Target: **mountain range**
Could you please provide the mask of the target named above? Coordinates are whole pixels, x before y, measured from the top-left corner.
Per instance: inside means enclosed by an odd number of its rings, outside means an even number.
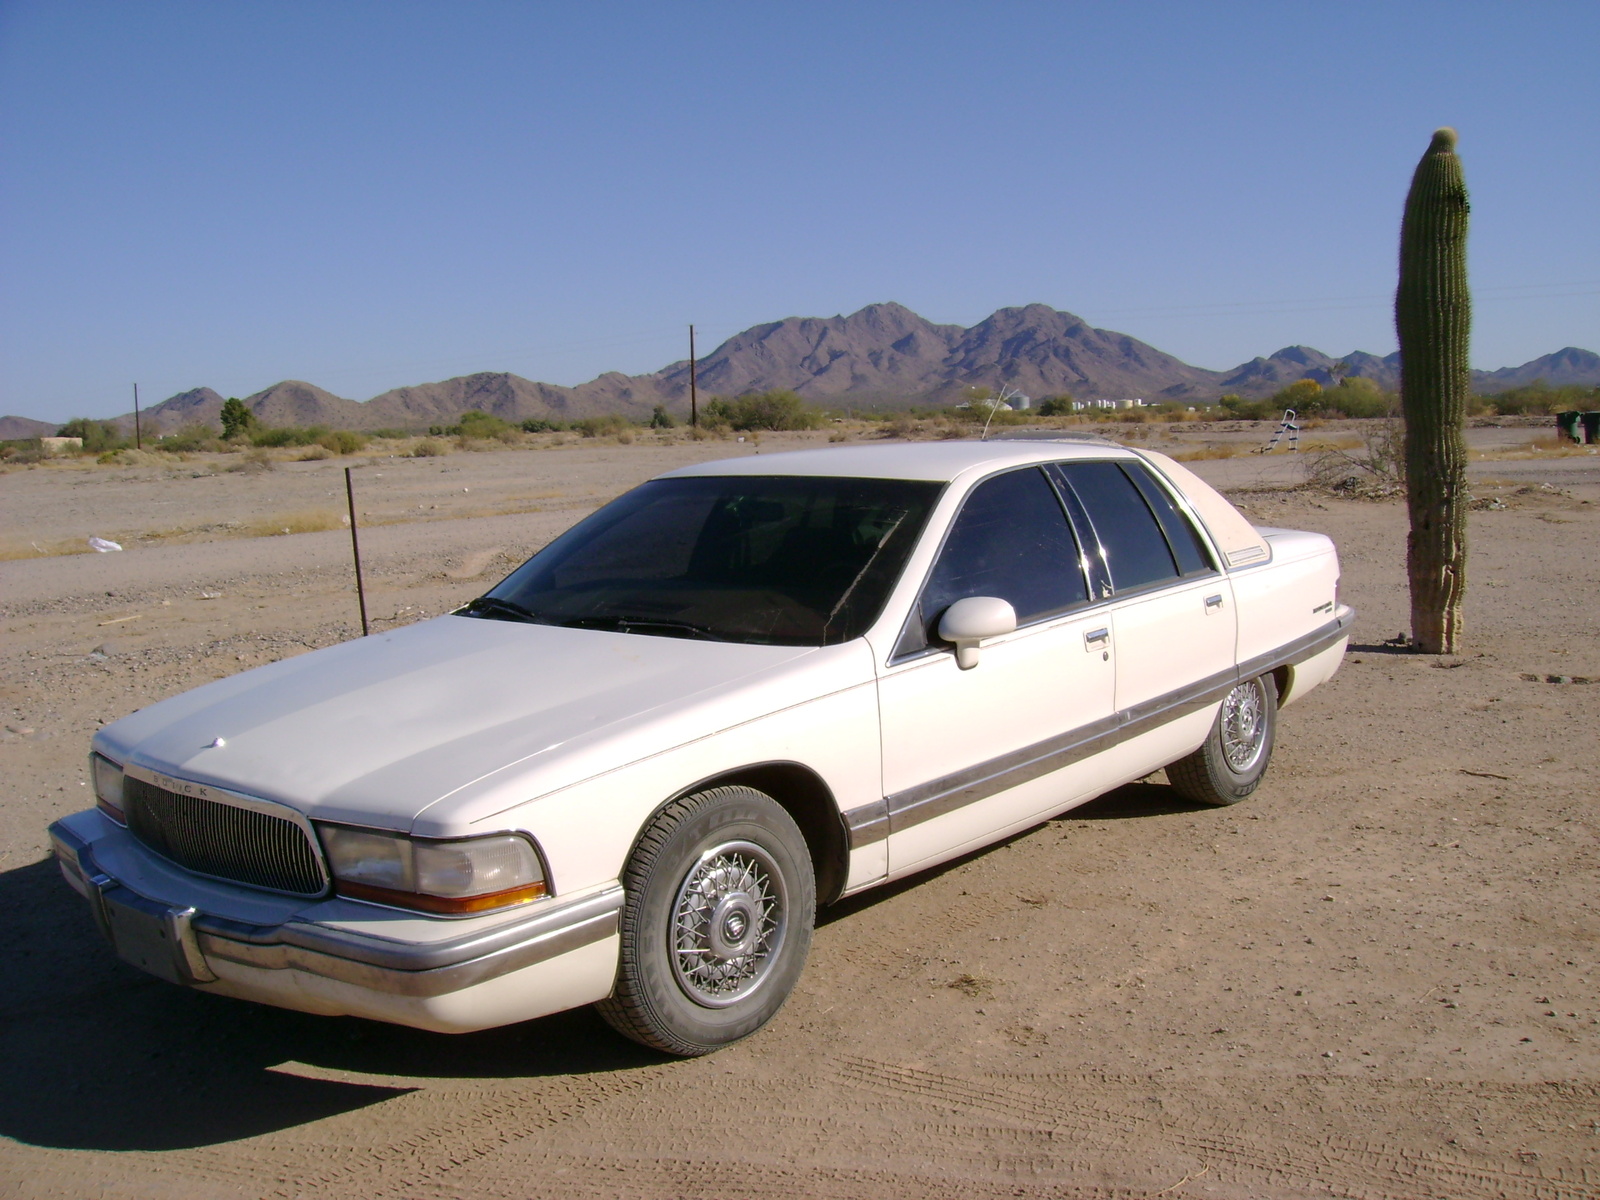
[[[1304,377],[1328,384],[1338,373],[1368,378],[1387,391],[1399,387],[1398,353],[1381,357],[1359,351],[1339,359],[1311,348],[1294,345],[1221,372],[1195,367],[1125,334],[1093,327],[1077,316],[1040,304],[1001,309],[973,327],[933,323],[892,301],[831,318],[789,318],[752,327],[728,339],[696,364],[701,399],[784,387],[828,408],[893,409],[953,403],[971,386],[1011,387],[1035,398],[1069,392],[1080,399],[1140,397],[1154,401],[1213,402],[1222,393],[1260,398]],[[286,380],[246,398],[246,404],[265,425],[321,425],[353,429],[414,429],[455,422],[465,410],[478,409],[514,422],[534,418],[566,420],[607,413],[646,418],[656,404],[687,416],[690,388],[689,362],[682,360],[638,377],[611,372],[572,388],[536,382],[505,372],[486,372],[391,390],[363,402],[342,398],[309,383]],[[1600,384],[1600,354],[1570,347],[1519,366],[1472,374],[1474,390],[1488,394],[1541,380],[1551,385]],[[144,413],[146,428],[168,432],[197,421],[217,425],[223,397],[206,386],[174,395]],[[0,438],[53,434],[55,426],[25,418],[0,417]],[[132,413],[116,419],[131,425]]]

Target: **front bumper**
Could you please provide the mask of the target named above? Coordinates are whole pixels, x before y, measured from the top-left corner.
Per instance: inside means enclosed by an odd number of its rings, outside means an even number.
[[[617,885],[569,900],[554,900],[500,922],[459,922],[421,917],[429,939],[408,940],[291,916],[261,924],[144,892],[174,893],[171,885],[137,888],[105,868],[96,853],[98,828],[127,837],[94,811],[59,820],[49,828],[55,856],[68,883],[86,898],[97,925],[123,959],[169,982],[311,1012],[350,1014],[432,1029],[460,1031],[525,1020],[609,995],[616,966],[615,939],[624,892]]]

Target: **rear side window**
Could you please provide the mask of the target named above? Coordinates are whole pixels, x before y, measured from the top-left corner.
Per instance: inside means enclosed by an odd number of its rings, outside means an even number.
[[[1115,590],[1120,593],[1176,580],[1181,573],[1165,534],[1139,488],[1115,461],[1059,463],[1058,470],[1079,498],[1091,520]]]
[[[1089,600],[1079,550],[1054,490],[1040,469],[1029,467],[985,480],[969,494],[948,536],[922,598],[924,625],[934,625],[950,603],[971,596],[995,596],[1009,601],[1015,609],[1020,624]]]
[[[1125,464],[1124,469],[1136,485],[1156,516],[1176,558],[1181,572],[1185,577],[1213,572],[1215,568],[1198,534],[1188,519],[1175,507],[1169,494],[1157,484],[1144,464]]]

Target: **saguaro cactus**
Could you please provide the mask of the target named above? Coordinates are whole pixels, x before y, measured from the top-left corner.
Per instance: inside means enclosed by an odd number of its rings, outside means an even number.
[[[1454,128],[1440,128],[1416,168],[1405,205],[1400,243],[1399,276],[1395,307],[1401,359],[1401,387],[1405,429],[1405,456],[1410,527],[1407,558],[1414,644],[1425,654],[1456,653],[1460,648],[1466,575],[1468,498],[1465,485],[1466,453],[1463,432],[1469,381],[1470,300],[1465,269],[1469,206]]]

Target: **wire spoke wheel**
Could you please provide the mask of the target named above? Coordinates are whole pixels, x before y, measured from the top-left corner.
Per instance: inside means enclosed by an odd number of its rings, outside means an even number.
[[[753,843],[741,841],[720,845],[704,853],[683,881],[676,900],[671,931],[673,969],[679,984],[694,1002],[711,1007],[727,1007],[756,991],[766,979],[784,940],[787,902],[782,875],[766,852]]]
[[[1275,678],[1269,674],[1237,683],[1223,698],[1207,740],[1196,751],[1166,766],[1169,781],[1184,798],[1200,803],[1218,805],[1234,804],[1255,792],[1267,769],[1274,745],[1278,694]]]
[[[1266,742],[1265,698],[1260,680],[1251,680],[1234,688],[1224,700],[1221,713],[1220,728],[1222,748],[1229,766],[1237,773],[1244,774],[1253,766],[1261,754]]]
[[[790,813],[763,791],[728,784],[676,799],[662,807],[643,830],[622,878],[627,898],[619,920],[618,969],[612,995],[597,1006],[601,1015],[623,1035],[667,1053],[690,1057],[711,1052],[756,1032],[778,1012],[800,976],[809,949],[815,912],[815,872],[806,838]]]

